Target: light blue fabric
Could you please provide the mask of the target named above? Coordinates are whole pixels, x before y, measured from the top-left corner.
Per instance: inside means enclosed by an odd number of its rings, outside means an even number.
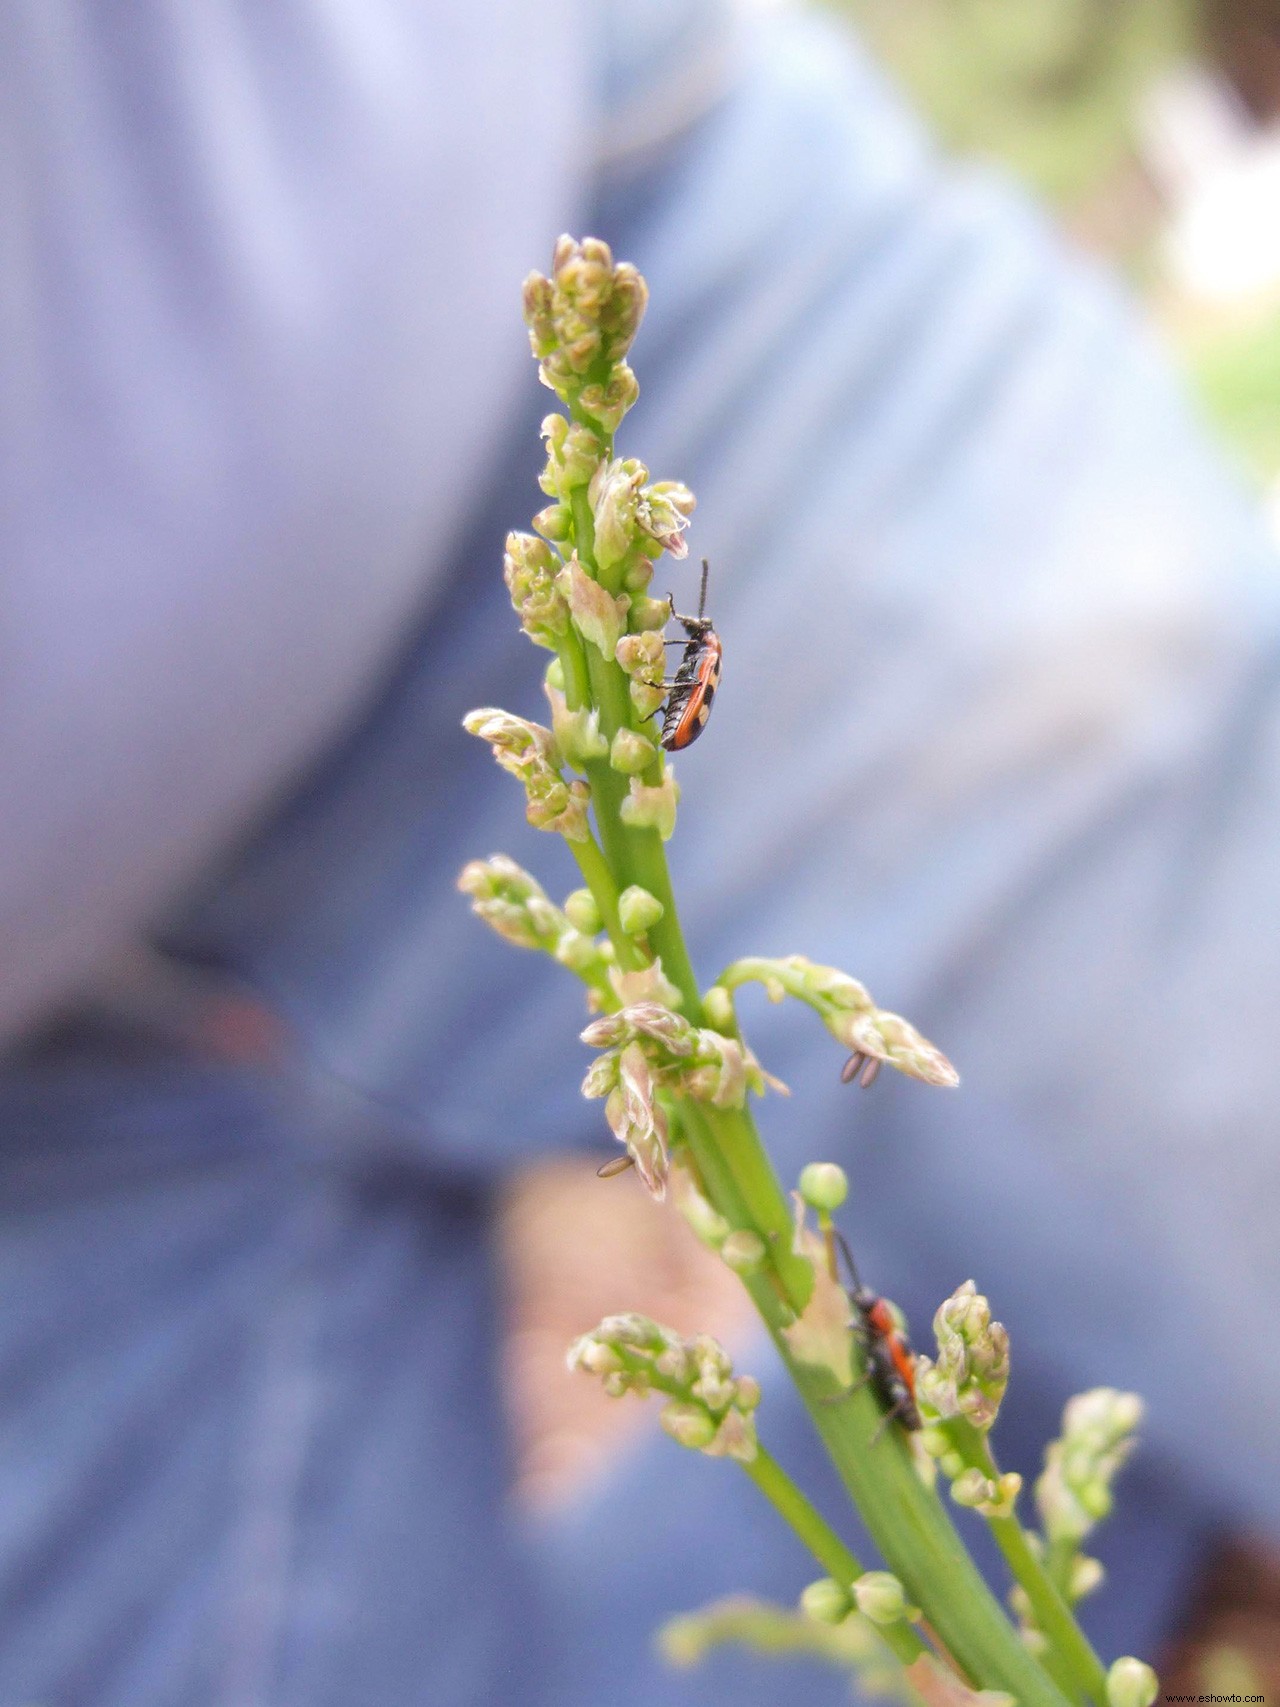
[[[700,494],[692,550],[708,555],[726,673],[711,729],[678,764],[684,794],[673,858],[697,963],[708,976],[735,953],[800,951],[847,966],[946,1048],[966,1077],[956,1096],[885,1077],[865,1096],[837,1084],[838,1054],[806,1013],[744,1004],[753,1044],[796,1093],[764,1118],[785,1178],[815,1154],[842,1160],[855,1181],[845,1221],[865,1273],[925,1326],[937,1299],[972,1273],[1012,1329],[1016,1367],[1001,1456],[1028,1473],[1067,1393],[1098,1381],[1138,1388],[1151,1405],[1145,1452],[1098,1547],[1113,1576],[1093,1618],[1109,1654],[1155,1642],[1214,1523],[1277,1525],[1276,1164],[1268,1130],[1276,1070],[1277,620],[1275,554],[1113,283],[1066,255],[1038,217],[990,179],[939,165],[875,74],[822,27],[782,17],[726,38],[731,89],[683,130],[614,159],[580,218],[645,269],[654,303],[635,355],[645,391],[623,443]],[[61,1707],[486,1707],[503,1701],[651,1706],[848,1699],[841,1677],[717,1660],[695,1675],[665,1673],[647,1651],[656,1618],[735,1587],[790,1597],[814,1571],[732,1470],[654,1441],[567,1520],[521,1532],[505,1514],[486,1232],[492,1187],[521,1160],[601,1140],[598,1113],[578,1099],[580,1002],[567,977],[487,935],[451,887],[462,860],[505,848],[564,890],[576,881],[558,843],[522,827],[514,789],[457,723],[473,703],[535,708],[540,659],[513,627],[497,566],[502,534],[536,505],[536,421],[547,401],[529,374],[501,470],[378,704],[162,933],[171,954],[238,973],[287,1015],[300,1044],[276,1079],[62,1042],[6,1078],[0,1362],[7,1491],[0,1517],[0,1697]],[[815,1491],[829,1486],[799,1414],[756,1350],[766,1380],[763,1434]],[[639,98],[672,74],[667,35],[631,37],[620,78]]]

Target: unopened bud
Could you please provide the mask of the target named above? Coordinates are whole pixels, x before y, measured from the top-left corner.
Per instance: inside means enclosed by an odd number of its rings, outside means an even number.
[[[587,936],[594,936],[602,927],[602,922],[597,904],[590,890],[586,888],[581,888],[574,891],[566,898],[563,910],[575,929]]]
[[[999,1492],[997,1484],[976,1467],[968,1467],[951,1484],[951,1495],[956,1504],[969,1508],[977,1508],[997,1497]]]
[[[1107,1691],[1109,1707],[1150,1707],[1159,1692],[1158,1676],[1150,1666],[1133,1657],[1123,1657],[1112,1663],[1107,1675]]]
[[[572,536],[573,528],[572,513],[569,507],[562,503],[553,503],[537,513],[532,519],[533,528],[548,541],[561,542],[568,540]]]
[[[1105,1580],[1106,1574],[1105,1568],[1099,1559],[1080,1553],[1072,1560],[1068,1588],[1068,1598],[1072,1605],[1095,1592]]]
[[[619,811],[622,821],[630,828],[650,828],[656,830],[663,841],[669,840],[674,831],[679,791],[673,769],[667,765],[661,782],[655,785],[645,785],[635,776],[631,777],[628,796],[622,801]]]
[[[570,711],[562,694],[548,686],[546,690],[552,713],[552,727],[558,751],[568,764],[585,771],[590,762],[603,757],[609,751],[609,743],[599,728],[599,713],[595,708],[581,707]]]
[[[736,1029],[736,1016],[731,994],[720,985],[711,985],[703,999],[703,1011],[709,1026],[716,1030],[726,1034],[732,1034]]]
[[[638,885],[631,885],[619,896],[618,911],[623,930],[629,936],[640,936],[647,932],[663,917],[664,909],[662,903],[647,890]]]
[[[764,1261],[765,1253],[764,1242],[758,1234],[749,1229],[742,1229],[730,1233],[721,1246],[720,1254],[724,1262],[736,1273],[744,1275],[756,1272]]]
[[[617,731],[609,750],[609,762],[614,770],[627,775],[639,775],[649,768],[657,756],[657,749],[654,743],[641,734],[627,727]]]
[[[705,1450],[715,1438],[718,1426],[706,1409],[695,1403],[673,1400],[664,1407],[660,1415],[661,1425],[671,1438],[681,1445],[696,1450]]]
[[[586,572],[575,553],[558,573],[555,583],[565,599],[574,624],[585,639],[597,648],[606,660],[613,661],[617,643],[626,630],[628,601],[625,595],[616,598]]]
[[[848,1191],[848,1179],[843,1169],[834,1163],[811,1163],[803,1169],[798,1182],[800,1194],[810,1206],[820,1211],[830,1212],[839,1208],[845,1201]]]
[[[799,1604],[803,1613],[815,1622],[830,1625],[840,1624],[852,1611],[852,1602],[848,1591],[829,1576],[811,1583],[802,1591]]]
[[[749,1413],[758,1408],[762,1397],[762,1390],[758,1381],[750,1375],[743,1375],[736,1378],[733,1402],[736,1409],[743,1413]]]
[[[864,1573],[853,1583],[853,1596],[859,1611],[873,1623],[883,1625],[898,1622],[908,1615],[908,1606],[902,1584],[896,1576],[886,1571],[869,1571]]]
[[[593,1343],[584,1347],[578,1360],[578,1366],[590,1373],[601,1376],[617,1371],[623,1367],[621,1360],[612,1347],[602,1343]]]

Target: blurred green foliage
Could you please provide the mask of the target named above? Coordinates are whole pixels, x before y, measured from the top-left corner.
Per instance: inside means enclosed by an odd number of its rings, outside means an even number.
[[[1056,203],[1070,207],[1088,198],[1128,154],[1135,97],[1160,67],[1187,50],[1193,38],[1193,0],[827,0],[834,10],[851,19],[879,56],[898,75],[946,142],[964,152],[1001,160]]]
[[[884,64],[892,70],[947,145],[964,154],[998,162],[1021,177],[1124,266],[1139,288],[1161,283],[1153,247],[1161,216],[1152,191],[1143,209],[1124,188],[1143,177],[1134,144],[1135,114],[1142,93],[1166,66],[1196,53],[1200,0],[824,0],[830,9],[851,21]],[[1173,339],[1193,386],[1233,450],[1263,479],[1280,472],[1280,312],[1279,308],[1266,317],[1175,313]]]
[[[1250,468],[1263,478],[1274,477],[1280,469],[1280,309],[1276,309],[1259,322],[1235,328],[1226,328],[1186,342],[1183,353],[1193,382],[1205,406]]]

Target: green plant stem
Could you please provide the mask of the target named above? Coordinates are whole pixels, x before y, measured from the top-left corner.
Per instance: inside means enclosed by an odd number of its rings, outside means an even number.
[[[1063,1707],[1064,1697],[1022,1643],[965,1551],[942,1504],[921,1482],[900,1430],[892,1426],[869,1446],[883,1418],[870,1387],[843,1397],[833,1374],[795,1359],[782,1331],[805,1307],[813,1284],[809,1264],[792,1252],[789,1208],[748,1110],[721,1110],[685,1102],[681,1111],[689,1147],[713,1205],[736,1227],[758,1231],[769,1253],[770,1270],[747,1283],[837,1469],[883,1556],[964,1674],[978,1687],[1006,1690],[1024,1707]],[[661,839],[654,830],[627,827],[619,815],[630,784],[605,762],[589,766],[596,818],[615,896],[632,883],[642,885],[663,904],[663,917],[649,933],[650,944],[682,995],[684,1015],[700,1024],[701,998],[683,939]],[[588,644],[585,650],[592,697],[607,738],[635,724],[626,673]],[[575,546],[583,566],[613,592],[619,575],[601,576],[594,558],[594,521],[585,487],[570,496]],[[750,961],[731,969],[744,977]]]
[[[584,841],[568,841],[575,859],[599,910],[600,915],[618,958],[618,964],[627,970],[637,970],[645,965],[646,958],[636,943],[623,929],[619,915],[618,892],[610,867],[594,837]]]
[[[742,1468],[831,1577],[848,1590],[864,1568],[803,1493],[763,1447],[758,1447],[756,1457]],[[906,1622],[876,1626],[876,1632],[902,1663],[909,1665],[926,1651],[924,1644]]]
[[[869,1387],[842,1398],[834,1375],[797,1361],[781,1331],[804,1307],[813,1280],[806,1261],[792,1257],[780,1235],[782,1225],[789,1225],[785,1200],[748,1111],[713,1110],[702,1104],[686,1123],[688,1142],[713,1204],[734,1226],[752,1225],[770,1252],[779,1285],[755,1284],[749,1288],[836,1467],[883,1556],[965,1675],[979,1687],[1003,1689],[1016,1696],[1022,1707],[1060,1707],[1065,1698],[1021,1642],[965,1550],[940,1501],[921,1482],[900,1431],[891,1427],[869,1448],[883,1416]],[[730,1175],[734,1195],[728,1203],[722,1195],[725,1171]],[[663,920],[678,932],[678,920],[673,906]]]
[[[1066,1600],[1045,1562],[1038,1555],[1015,1515],[988,1518],[988,1524],[1013,1575],[1026,1594],[1038,1627],[1061,1662],[1072,1693],[1088,1696],[1101,1703],[1106,1701],[1106,1669],[1077,1623]],[[1000,1472],[985,1435],[963,1418],[948,1424],[948,1433],[965,1459],[991,1480],[998,1481]]]

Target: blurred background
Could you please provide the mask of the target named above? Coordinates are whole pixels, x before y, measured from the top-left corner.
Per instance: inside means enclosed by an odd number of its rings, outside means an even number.
[[[1001,166],[1031,187],[1078,243],[1119,266],[1148,305],[1246,480],[1257,485],[1280,538],[1280,0],[831,0],[827,8],[858,31],[955,153]],[[653,1426],[643,1407],[609,1403],[590,1382],[571,1380],[563,1364],[567,1341],[613,1309],[640,1308],[686,1332],[708,1329],[734,1341],[750,1328],[734,1279],[639,1190],[603,1188],[580,1162],[540,1168],[512,1193],[504,1219],[510,1306],[509,1369],[513,1418],[521,1445],[520,1495],[534,1508],[564,1500],[601,1468],[635,1430]],[[1280,1563],[1245,1545],[1226,1547],[1208,1571],[1178,1653],[1166,1657],[1165,1687],[1224,1692],[1280,1691]],[[563,1264],[564,1241],[570,1236],[580,1260]]]

